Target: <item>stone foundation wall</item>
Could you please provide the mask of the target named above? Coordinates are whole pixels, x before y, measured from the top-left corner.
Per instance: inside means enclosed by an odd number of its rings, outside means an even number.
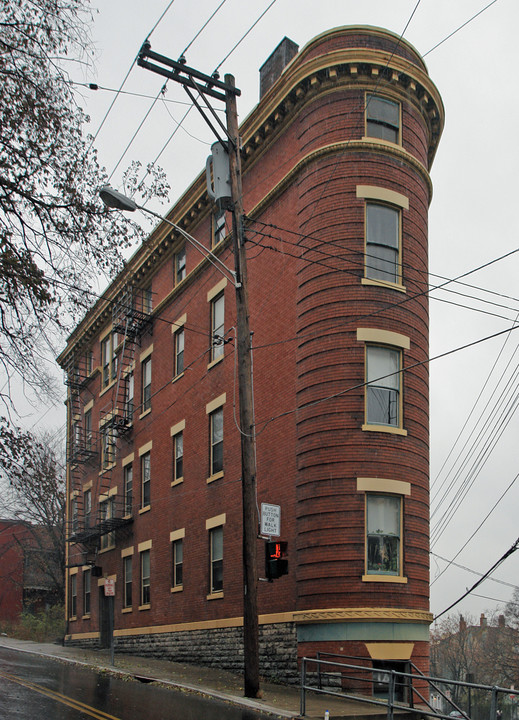
[[[216,629],[115,637],[115,652],[156,658],[179,662],[219,668],[238,673],[243,672],[243,629],[239,627]],[[260,661],[260,675],[266,679],[284,683],[296,684],[300,680],[297,659],[297,636],[294,622],[259,626]],[[98,645],[98,641],[76,639],[66,643],[90,647]]]

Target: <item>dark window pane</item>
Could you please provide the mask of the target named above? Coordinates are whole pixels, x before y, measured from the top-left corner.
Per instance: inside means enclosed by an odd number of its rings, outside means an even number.
[[[367,422],[370,424],[377,424],[398,426],[398,393],[394,390],[380,387],[368,386],[367,391]]]
[[[377,572],[395,574],[399,573],[399,538],[392,536],[378,535],[368,537],[368,572]]]

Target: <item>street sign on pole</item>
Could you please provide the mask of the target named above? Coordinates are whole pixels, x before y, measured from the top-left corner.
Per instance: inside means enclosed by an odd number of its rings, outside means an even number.
[[[266,503],[261,503],[261,534],[272,537],[274,536],[279,537],[281,533],[281,510],[280,506]]]

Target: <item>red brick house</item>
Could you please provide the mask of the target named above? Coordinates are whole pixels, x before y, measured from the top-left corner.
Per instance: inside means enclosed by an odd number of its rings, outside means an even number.
[[[62,570],[53,550],[51,534],[49,530],[16,520],[0,520],[0,622],[15,622],[19,617],[23,609],[35,611],[60,602],[61,598],[58,591]]]
[[[301,50],[285,39],[261,70],[261,100],[241,125],[244,199],[254,371],[258,501],[281,507],[281,539],[288,542],[289,574],[259,587],[261,671],[296,678],[298,657],[322,651],[358,656],[387,668],[411,660],[426,671],[428,664],[429,590],[427,213],[432,191],[429,172],[443,128],[443,103],[418,52],[404,40],[379,28],[347,27],[324,32]],[[182,660],[240,668],[242,614],[240,440],[236,423],[235,318],[234,289],[231,282],[166,223],[160,223],[73,332],[59,359],[69,384],[68,503],[69,532],[67,593],[69,642],[106,643],[107,602],[102,589],[106,578],[116,579],[115,632],[117,650],[132,649]],[[218,214],[208,196],[202,172],[166,216],[233,267],[229,217]],[[258,556],[262,557],[264,541],[258,538]]]

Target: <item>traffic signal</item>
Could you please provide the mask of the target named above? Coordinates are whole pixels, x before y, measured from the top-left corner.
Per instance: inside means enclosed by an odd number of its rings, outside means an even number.
[[[265,546],[265,571],[267,579],[270,581],[288,573],[287,546],[287,541],[266,541]]]

